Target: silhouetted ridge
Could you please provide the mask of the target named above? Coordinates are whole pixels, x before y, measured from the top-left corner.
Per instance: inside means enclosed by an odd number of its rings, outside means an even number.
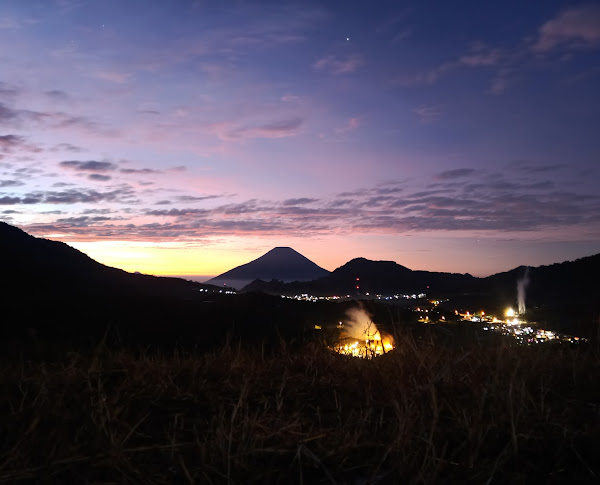
[[[323,295],[346,295],[357,296],[375,293],[418,292],[439,291],[461,291],[472,288],[474,283],[478,279],[468,275],[419,271],[413,271],[393,261],[375,261],[360,257],[352,260],[336,269],[332,273],[310,282],[272,285],[256,283],[244,289],[262,290],[270,292],[283,291],[287,294],[308,293]]]
[[[159,295],[182,294],[194,289],[203,288],[201,284],[175,278],[154,277],[149,275],[135,274],[101,264],[80,251],[62,242],[33,237],[16,227],[0,221],[0,262],[2,266],[4,282],[10,286],[9,291],[20,296],[37,292],[47,295],[94,295],[114,294],[122,297],[131,294],[154,294]]]
[[[382,272],[392,271],[395,272],[411,272],[411,270],[393,261],[386,261],[380,260],[376,261],[367,259],[362,257],[351,259],[349,262],[334,270],[332,274],[349,274],[354,272],[363,274],[364,277],[371,276],[380,276]]]
[[[110,268],[97,262],[82,252],[62,242],[49,240],[32,236],[18,228],[0,221],[0,257],[5,271],[10,268],[25,270],[30,269],[36,271],[51,268],[65,272],[81,272],[84,268],[102,270],[109,270],[121,272],[121,270]]]

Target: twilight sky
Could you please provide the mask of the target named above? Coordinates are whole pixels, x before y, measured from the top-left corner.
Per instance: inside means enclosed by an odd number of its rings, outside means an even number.
[[[355,257],[393,260],[413,269],[466,272],[481,276],[523,265],[547,264],[600,253],[600,3],[546,0],[542,2],[392,1],[297,1],[1,0],[0,17],[0,218],[34,235],[64,241],[108,265],[151,274],[214,275],[255,258],[275,246],[291,246],[330,271]]]

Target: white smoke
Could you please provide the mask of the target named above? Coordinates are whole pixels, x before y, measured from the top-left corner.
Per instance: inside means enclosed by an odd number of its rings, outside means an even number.
[[[371,358],[384,354],[394,349],[394,340],[392,336],[388,334],[381,335],[379,330],[364,307],[359,302],[359,306],[350,309],[346,311],[346,316],[340,336],[340,339],[333,349],[340,354],[356,357]]]
[[[525,299],[526,289],[530,281],[529,278],[529,267],[527,267],[525,273],[523,277],[517,281],[518,310],[518,314],[524,314],[526,310]]]
[[[346,319],[344,323],[344,329],[343,333],[345,337],[352,338],[363,341],[368,340],[381,340],[381,335],[375,324],[365,309],[362,307],[351,308],[346,313]]]

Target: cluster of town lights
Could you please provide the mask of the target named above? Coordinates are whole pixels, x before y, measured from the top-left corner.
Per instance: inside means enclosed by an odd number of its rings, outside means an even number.
[[[531,344],[542,343],[552,341],[572,343],[581,343],[586,342],[586,338],[576,337],[539,328],[535,328],[535,324],[530,323],[520,316],[518,312],[511,308],[507,308],[504,314],[504,319],[499,319],[494,316],[487,316],[481,311],[481,316],[471,315],[468,311],[464,314],[456,312],[458,315],[462,316],[464,320],[475,322],[483,322],[487,324],[482,329],[486,331],[490,330],[498,332],[506,336],[514,338],[521,344]]]

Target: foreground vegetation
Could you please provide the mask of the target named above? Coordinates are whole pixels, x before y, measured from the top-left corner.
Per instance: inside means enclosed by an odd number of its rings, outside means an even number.
[[[314,343],[290,349],[283,341],[277,350],[226,344],[219,350],[202,353],[145,353],[141,351],[108,349],[101,342],[93,352],[72,352],[50,362],[31,359],[4,363],[0,376],[0,482],[93,483],[455,483],[598,482],[600,471],[594,450],[600,449],[600,361],[597,349],[589,347],[547,346],[521,347],[502,344],[476,345],[463,349],[427,338],[400,337],[395,351],[370,361],[339,356]]]

